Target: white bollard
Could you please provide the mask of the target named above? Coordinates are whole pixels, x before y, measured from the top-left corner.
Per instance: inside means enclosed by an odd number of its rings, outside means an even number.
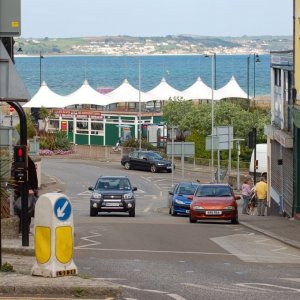
[[[40,196],[35,206],[34,229],[34,244],[36,261],[31,272],[32,275],[47,277],[55,277],[69,275],[77,275],[78,271],[73,259],[74,235],[73,218],[71,202],[66,195],[59,193],[48,193]]]

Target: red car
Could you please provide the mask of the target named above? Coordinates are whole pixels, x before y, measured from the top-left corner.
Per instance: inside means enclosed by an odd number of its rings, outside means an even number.
[[[198,220],[202,220],[207,219],[230,220],[234,224],[238,224],[238,211],[237,204],[236,200],[242,199],[240,196],[235,196],[233,191],[230,185],[226,184],[200,184],[196,190],[194,196],[191,196],[192,202],[190,208],[190,213],[189,215],[190,223],[194,223]]]

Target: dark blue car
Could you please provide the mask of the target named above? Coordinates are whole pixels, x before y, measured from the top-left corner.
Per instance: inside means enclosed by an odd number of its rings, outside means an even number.
[[[169,191],[169,212],[172,216],[176,216],[178,214],[189,215],[190,209],[191,200],[190,200],[186,197],[193,195],[195,191],[199,184],[200,183],[192,182],[180,182],[175,185],[171,191]]]

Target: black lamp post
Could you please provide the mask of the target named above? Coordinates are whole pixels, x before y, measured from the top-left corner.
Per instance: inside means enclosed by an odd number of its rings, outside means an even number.
[[[39,55],[39,59],[40,73],[40,87],[42,84],[42,59],[44,58],[42,54],[41,55],[41,51]]]
[[[250,78],[249,74],[250,60],[250,55],[248,55],[247,58],[247,98],[249,101],[249,76]]]
[[[260,63],[260,60],[259,55],[254,53],[253,56],[253,61],[254,65],[253,70],[254,73],[253,74],[254,78],[253,76],[253,98],[255,98],[256,92],[255,88],[256,88],[256,63]]]

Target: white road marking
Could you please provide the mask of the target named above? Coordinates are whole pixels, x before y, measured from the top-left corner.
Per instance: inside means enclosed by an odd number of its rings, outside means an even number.
[[[300,289],[296,289],[296,288],[282,286],[270,284],[262,283],[238,283],[237,286],[246,287],[250,287],[255,290],[255,289],[257,290],[269,292],[270,291],[279,291],[281,290],[285,292],[285,291],[298,292],[300,293]]]
[[[195,284],[189,283],[182,283],[180,284],[185,285],[191,287],[198,288],[204,290],[215,291],[213,292],[226,291],[227,293],[231,293],[235,294],[239,292],[241,292],[241,290],[239,289],[234,290],[231,286],[227,287],[222,287],[219,285],[212,284],[208,285]]]
[[[184,298],[176,294],[167,294],[168,296],[176,300],[186,300],[186,298]]]
[[[300,278],[281,278],[279,279],[287,280],[295,282],[299,282],[300,284]]]
[[[90,196],[92,193],[92,191],[87,190],[78,194],[76,195],[83,196]]]
[[[135,287],[124,285],[119,285],[124,288],[133,290],[146,292],[160,294],[164,294],[176,300],[186,300],[186,299],[176,294],[170,294],[167,292],[157,290],[147,289],[142,289]]]
[[[90,236],[82,237],[80,239],[91,243],[88,244],[74,247],[76,249],[81,249],[86,248],[90,246],[100,245],[101,243],[102,242],[97,242],[91,239],[92,238],[101,236],[103,235],[95,232],[89,232],[93,235]]]
[[[99,248],[91,248],[83,246],[79,247],[76,247],[76,249],[83,250],[105,251],[116,252],[131,252],[150,253],[161,253],[174,254],[178,254],[189,255],[187,254],[194,255],[200,255],[219,256],[236,256],[235,254],[227,253],[223,253],[219,252],[215,253],[209,252],[205,252],[185,251],[181,251],[161,250],[156,250],[136,249],[119,249]],[[243,255],[246,257],[252,256],[250,255]],[[256,254],[255,257],[257,256]],[[267,255],[266,258],[268,257]]]
[[[122,278],[93,278],[95,279],[105,281],[120,281],[118,280],[122,281],[126,281],[128,279]]]

